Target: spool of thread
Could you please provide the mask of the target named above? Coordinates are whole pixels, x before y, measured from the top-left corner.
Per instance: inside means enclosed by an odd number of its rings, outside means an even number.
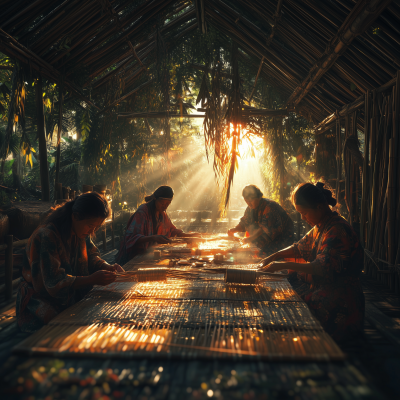
[[[154,250],[154,259],[160,259],[161,257],[161,251],[159,250]]]
[[[167,276],[168,269],[166,268],[149,268],[145,269],[138,269],[136,272],[137,281],[140,282],[161,281],[166,280]]]
[[[258,272],[254,270],[230,269],[226,268],[225,278],[225,282],[228,283],[251,284],[256,284],[258,280]]]

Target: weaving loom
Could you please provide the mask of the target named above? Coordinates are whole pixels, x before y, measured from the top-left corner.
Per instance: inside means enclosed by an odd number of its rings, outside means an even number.
[[[20,344],[14,351],[18,353],[41,354],[57,356],[87,356],[123,358],[130,357],[162,357],[219,358],[234,357],[279,360],[319,361],[342,360],[344,355],[329,335],[324,332],[307,307],[285,280],[267,279],[256,285],[225,284],[223,273],[205,274],[202,278],[181,279],[176,277],[154,282],[116,282],[106,287],[95,287],[86,298],[60,314],[46,326]],[[131,263],[132,269],[143,270],[145,265]],[[241,266],[254,271],[256,265]]]

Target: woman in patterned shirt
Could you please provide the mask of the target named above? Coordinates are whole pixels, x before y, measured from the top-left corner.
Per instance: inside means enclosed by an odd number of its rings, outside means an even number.
[[[182,237],[189,237],[197,235],[195,234],[185,233],[181,230],[176,228],[170,219],[166,212],[173,199],[174,192],[170,186],[161,186],[156,189],[152,195],[145,197],[146,203],[140,205],[134,214],[133,213],[128,222],[125,235],[121,242],[119,252],[116,257],[116,261],[120,264],[123,265],[137,255],[144,253],[151,246],[157,244],[166,244],[172,242],[169,238],[177,236]]]
[[[324,328],[335,340],[340,341],[356,337],[363,329],[365,302],[361,284],[360,277],[363,267],[363,251],[355,232],[345,219],[332,210],[330,206],[335,206],[336,202],[330,190],[324,189],[324,184],[319,182],[315,185],[308,183],[304,183],[297,186],[292,194],[292,203],[305,221],[313,227],[299,242],[264,259],[262,263],[264,271],[273,272],[286,269],[295,270],[302,284],[296,290],[309,306]],[[306,263],[282,262],[276,261],[285,258],[304,259]]]
[[[26,332],[33,332],[46,324],[58,314],[79,300],[95,285],[108,285],[116,279],[115,271],[124,271],[118,264],[111,265],[101,259],[98,251],[89,237],[104,221],[111,213],[106,199],[95,192],[84,194],[75,199],[55,209],[43,225],[39,226],[29,239],[24,256],[23,277],[18,290],[16,305],[17,322],[20,329]]]
[[[294,229],[293,222],[290,217],[282,207],[277,203],[271,200],[261,197],[264,195],[256,185],[248,185],[243,190],[242,194],[248,206],[238,225],[228,231],[228,235],[232,236],[237,232],[249,232],[250,236],[242,240],[243,243],[254,243],[261,251],[265,255],[269,255],[292,244],[294,240]]]

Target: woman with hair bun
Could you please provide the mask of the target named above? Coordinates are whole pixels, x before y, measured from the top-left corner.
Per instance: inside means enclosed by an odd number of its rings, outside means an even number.
[[[232,236],[237,232],[249,232],[250,236],[242,240],[243,243],[253,243],[259,248],[264,256],[269,255],[292,244],[294,240],[294,227],[293,222],[288,214],[279,204],[272,200],[264,198],[260,189],[255,185],[247,185],[242,192],[243,197],[248,206],[245,211],[245,213],[236,227],[229,230],[228,235]]]
[[[116,279],[115,271],[124,271],[118,264],[111,265],[100,258],[100,254],[90,238],[91,234],[99,227],[110,214],[110,209],[106,199],[97,193],[89,192],[78,197],[74,200],[57,207],[49,216],[43,225],[39,226],[32,235],[27,243],[22,273],[23,279],[18,289],[16,305],[17,322],[20,329],[26,332],[33,332],[46,324],[58,314],[79,300],[95,285],[108,285]]]
[[[126,263],[135,256],[145,252],[150,245],[159,244],[166,244],[171,242],[170,237],[178,236],[183,237],[190,237],[192,234],[185,233],[181,230],[176,228],[168,216],[166,211],[172,201],[174,193],[173,189],[169,186],[161,186],[156,189],[152,195],[145,197],[146,203],[140,205],[136,211],[130,218],[127,224],[125,236],[121,242],[119,252],[116,257],[116,261],[122,265]]]
[[[363,267],[363,250],[355,232],[348,222],[330,208],[336,204],[331,191],[325,188],[323,183],[319,182],[315,185],[308,183],[299,184],[292,193],[292,203],[305,221],[313,227],[299,242],[264,259],[262,263],[264,271],[272,272],[288,269],[296,271],[299,279],[304,283],[295,290],[304,300],[321,323],[324,329],[337,341],[342,341],[356,337],[363,329],[365,306],[365,300],[360,281],[360,277]],[[283,262],[276,261],[290,258],[303,258],[307,263]]]

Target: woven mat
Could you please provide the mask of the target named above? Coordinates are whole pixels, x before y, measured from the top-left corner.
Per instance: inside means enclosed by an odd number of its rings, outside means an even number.
[[[51,355],[59,357],[74,355],[117,358],[152,357],[226,358],[237,357],[277,360],[315,361],[342,360],[344,355],[331,338],[322,329],[319,323],[286,281],[267,281],[258,286],[236,285],[226,285],[220,278],[206,281],[168,280],[164,282],[149,282],[143,283],[129,282],[115,283],[105,287],[95,287],[85,299],[66,310],[53,319],[50,324],[28,338],[14,349],[16,353]]]

